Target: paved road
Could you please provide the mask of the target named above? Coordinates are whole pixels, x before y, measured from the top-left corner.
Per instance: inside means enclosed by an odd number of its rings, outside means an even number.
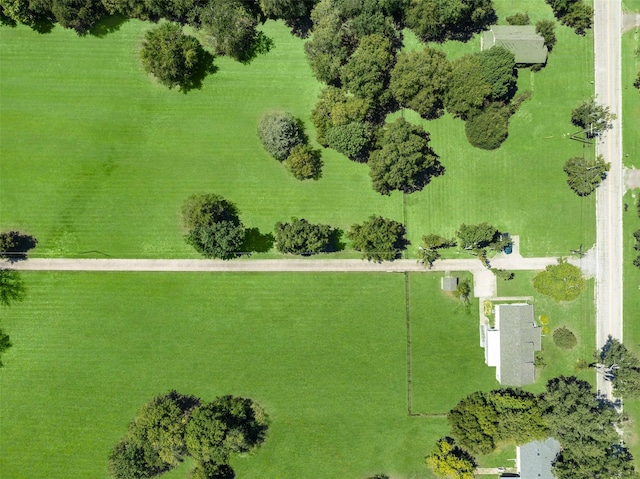
[[[597,190],[596,207],[597,236],[596,241],[597,267],[596,273],[597,347],[603,346],[609,334],[622,341],[623,333],[622,254],[623,250],[622,229],[623,193],[621,107],[621,47],[622,15],[621,0],[594,0],[594,12],[595,92],[599,103],[609,106],[617,116],[612,129],[605,133],[595,149],[612,165],[607,178]],[[599,375],[597,385],[599,390],[611,397],[610,384]]]

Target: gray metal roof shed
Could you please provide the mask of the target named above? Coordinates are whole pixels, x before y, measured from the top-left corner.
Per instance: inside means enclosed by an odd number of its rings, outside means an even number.
[[[544,441],[533,441],[518,447],[517,462],[519,473],[521,479],[556,479],[552,472],[552,464],[561,448],[560,444],[555,438],[549,438]]]
[[[547,62],[548,49],[544,44],[544,40],[542,36],[535,32],[535,27],[530,25],[523,26],[493,26],[487,31],[483,32],[481,39],[481,46],[482,50],[487,50],[495,46],[500,46],[508,50],[514,54],[516,64],[543,64]]]

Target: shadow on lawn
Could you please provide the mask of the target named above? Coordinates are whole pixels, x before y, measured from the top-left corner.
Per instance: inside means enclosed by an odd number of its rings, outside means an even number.
[[[254,227],[245,229],[245,237],[241,249],[243,253],[249,255],[252,253],[265,253],[272,249],[275,239],[273,233],[262,234],[259,229]]]
[[[127,17],[120,15],[108,15],[104,17],[89,30],[89,34],[96,37],[102,38],[109,34],[120,30],[121,26],[129,20]]]

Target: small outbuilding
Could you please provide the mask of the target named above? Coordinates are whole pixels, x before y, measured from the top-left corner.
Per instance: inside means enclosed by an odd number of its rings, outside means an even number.
[[[514,54],[516,64],[530,65],[533,64],[543,64],[547,62],[548,50],[544,43],[544,38],[535,31],[535,27],[530,25],[518,26],[496,26],[490,27],[490,30],[484,32],[481,37],[481,50],[487,50],[495,46],[500,46]]]
[[[456,277],[446,276],[441,279],[441,284],[442,290],[449,292],[452,292],[456,290],[458,285],[458,277]]]
[[[556,479],[552,472],[553,463],[561,448],[560,444],[555,438],[549,438],[544,441],[533,441],[517,447],[517,454],[516,465],[520,479]]]

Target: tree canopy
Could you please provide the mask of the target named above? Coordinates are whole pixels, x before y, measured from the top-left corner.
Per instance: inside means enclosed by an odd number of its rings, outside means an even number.
[[[473,34],[481,31],[497,20],[492,0],[451,0],[446,2],[437,0],[412,0],[406,12],[406,23],[424,42],[433,41],[441,42],[448,39],[463,40],[468,40]]]
[[[474,458],[466,451],[455,444],[455,440],[449,437],[445,437],[438,440],[434,450],[426,459],[426,463],[436,475],[454,479],[473,479],[475,470],[477,466]]]
[[[293,147],[289,155],[284,163],[287,168],[294,177],[299,180],[303,180],[312,179],[316,180],[321,178],[323,162],[319,150],[314,149],[310,144],[301,144]]]
[[[17,231],[10,231],[6,232],[0,232],[0,258],[6,258],[10,260],[18,260],[26,258],[28,251],[36,247],[37,243],[37,239],[30,235],[21,233]]]
[[[347,95],[343,90],[333,87],[325,87],[321,92],[318,100],[312,112],[312,121],[316,129],[317,135],[316,139],[322,146],[330,146],[329,139],[336,142],[336,147],[342,144],[332,135],[336,135],[339,139],[345,136],[357,135],[357,133],[346,131],[338,133],[329,133],[332,128],[346,126],[352,123],[360,123],[365,129],[369,127],[366,121],[371,113],[372,109],[372,105],[370,101]],[[358,148],[359,152],[363,148]]]
[[[508,133],[509,118],[511,114],[510,108],[497,103],[494,103],[481,110],[476,111],[470,115],[465,123],[465,134],[470,144],[475,147],[486,150],[493,150],[499,148],[502,143],[506,140]]]
[[[172,23],[165,23],[144,33],[145,39],[140,53],[143,65],[146,71],[154,75],[160,83],[170,88],[177,87],[187,90],[195,86],[202,71],[207,69],[210,62],[210,57],[195,38],[182,33],[181,27]]]
[[[391,72],[390,89],[396,99],[401,105],[414,110],[427,119],[435,119],[442,115],[444,98],[451,82],[451,65],[444,52],[428,47],[418,51],[402,52],[398,55],[396,64]]]
[[[595,160],[589,160],[583,157],[577,157],[571,158],[564,164],[563,169],[567,176],[567,183],[572,190],[579,196],[587,196],[594,192],[595,190],[605,178],[610,168],[610,164],[605,162],[600,154]]]
[[[391,98],[388,88],[389,78],[389,73],[394,57],[392,51],[391,40],[379,33],[375,33],[362,38],[358,47],[348,61],[342,68],[341,74],[342,84],[346,89],[357,97],[381,104],[386,104]]]
[[[482,68],[482,64],[477,55],[465,55],[452,61],[452,69],[450,86],[445,95],[444,100],[444,104],[446,108],[453,116],[465,119],[474,110],[481,109],[486,101],[492,94],[492,87],[485,78]]]
[[[594,356],[604,369],[602,372],[611,380],[613,387],[613,394],[617,397],[625,399],[636,399],[640,398],[640,360],[631,352],[617,339],[609,336],[607,341],[601,349],[595,352]]]
[[[337,231],[329,225],[317,224],[310,223],[304,219],[297,219],[293,218],[291,222],[287,223],[278,222],[275,227],[276,237],[275,241],[278,251],[284,253],[308,255],[334,251],[336,250],[335,238]]]
[[[592,97],[582,102],[572,111],[571,118],[572,124],[583,129],[588,138],[593,138],[600,135],[612,127],[612,122],[617,116],[611,112],[609,107],[597,103],[595,97]]]
[[[550,5],[553,11],[555,16],[562,24],[573,28],[577,34],[584,35],[586,30],[591,28],[593,19],[593,11],[592,7],[584,3],[583,0],[546,0],[546,3]]]
[[[505,101],[512,97],[516,88],[516,79],[515,58],[514,54],[502,47],[498,46],[494,46],[477,54],[480,61],[483,76],[485,80],[491,87],[491,92],[490,96],[492,101]]]
[[[354,121],[346,124],[334,126],[329,128],[326,133],[326,141],[327,145],[351,159],[355,161],[362,162],[367,160],[371,143],[372,143],[374,134],[372,125],[368,122]]]
[[[231,454],[247,452],[263,442],[268,427],[266,414],[260,406],[250,399],[231,396],[224,396],[203,404],[199,398],[172,391],[167,394],[154,397],[140,409],[136,417],[130,424],[126,436],[116,444],[109,458],[109,471],[117,479],[135,479],[152,477],[176,467],[188,453],[197,462],[191,477],[201,479],[232,479],[235,475],[227,463]]]
[[[409,193],[421,190],[428,184],[433,176],[437,176],[443,173],[443,168],[438,161],[438,157],[429,146],[429,135],[420,127],[409,123],[402,118],[398,118],[395,122],[390,124],[383,130],[380,149],[372,152],[369,159],[370,173],[374,189],[381,194],[388,195],[393,189]]]
[[[470,225],[462,224],[456,233],[456,235],[459,239],[459,246],[465,250],[474,250],[486,248],[498,240],[500,234],[497,228],[485,222],[475,225]]]
[[[257,20],[247,7],[247,4],[240,0],[216,0],[208,3],[207,7],[203,9],[200,17],[201,29],[205,33],[207,42],[215,49],[216,53],[229,56],[240,61],[247,61],[251,59],[255,43],[259,41],[257,28]]]
[[[271,156],[280,161],[286,160],[295,146],[300,145],[306,142],[306,137],[301,122],[290,114],[286,112],[278,111],[271,111],[262,116],[259,123],[258,132],[259,137],[264,147]]]
[[[632,477],[634,472],[633,459],[626,448],[621,445],[621,440],[616,428],[621,419],[613,404],[594,394],[589,383],[573,377],[560,376],[549,381],[541,398],[544,417],[549,425],[551,435],[559,440],[563,449],[554,462],[553,472],[558,479],[601,478],[621,478]]]
[[[244,239],[244,228],[239,218],[236,206],[219,195],[211,194],[196,194],[187,198],[182,208],[182,217],[184,226],[189,230],[184,240],[207,258],[231,259],[237,255]]]
[[[579,268],[562,259],[555,265],[548,265],[545,270],[539,273],[534,277],[533,282],[534,289],[540,293],[551,297],[557,301],[571,301],[577,298],[586,288],[586,283]]]
[[[379,216],[372,216],[362,224],[353,224],[347,234],[353,245],[354,249],[361,251],[364,258],[378,262],[385,261],[392,261],[399,257],[402,250],[406,249],[408,242],[405,237],[406,232],[404,225],[396,221]]]
[[[2,354],[8,350],[12,345],[10,338],[4,331],[0,329],[0,368],[3,367],[3,362],[2,364],[1,358]]]
[[[555,22],[548,20],[541,20],[536,23],[535,27],[535,31],[543,37],[545,45],[549,51],[552,51],[557,41],[555,33]]]

